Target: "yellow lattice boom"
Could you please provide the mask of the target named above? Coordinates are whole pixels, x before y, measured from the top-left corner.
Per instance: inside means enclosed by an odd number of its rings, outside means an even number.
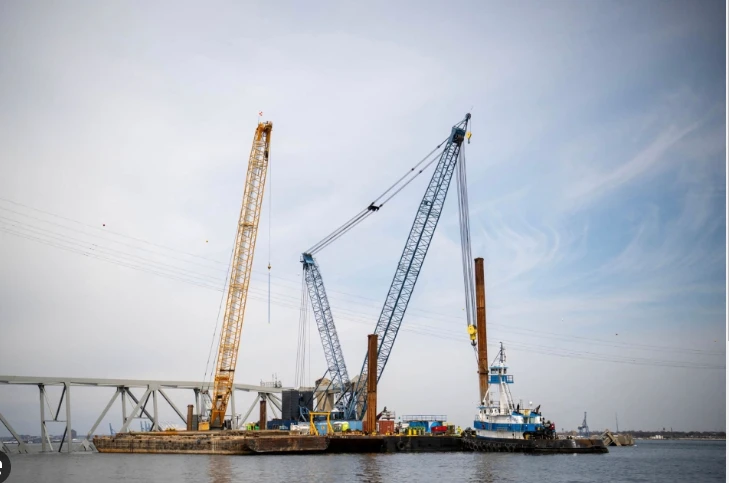
[[[272,122],[258,123],[249,160],[242,205],[234,250],[224,316],[217,359],[210,423],[210,427],[222,427],[226,411],[234,382],[234,375],[236,366],[254,254],[268,165]]]

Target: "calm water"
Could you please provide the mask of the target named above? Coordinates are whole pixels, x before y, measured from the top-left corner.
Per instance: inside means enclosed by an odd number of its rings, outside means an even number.
[[[110,482],[152,482],[228,483],[250,481],[373,482],[431,481],[504,482],[587,482],[599,480],[605,482],[692,482],[725,481],[726,442],[669,441],[638,441],[638,445],[631,448],[611,448],[607,455],[568,455],[536,456],[484,453],[341,455],[289,456],[119,455],[90,453],[10,455],[13,468],[8,483],[64,482],[73,483]]]

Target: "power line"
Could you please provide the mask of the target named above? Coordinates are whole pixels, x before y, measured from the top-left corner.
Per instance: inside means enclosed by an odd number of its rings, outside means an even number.
[[[151,242],[111,230],[101,228],[60,215],[32,207],[28,205],[5,198],[0,197],[0,201],[2,201],[34,211],[58,218],[96,230],[133,240],[149,245],[187,255],[193,257],[210,261],[221,265],[226,266],[224,262],[208,258],[195,254],[187,252],[163,245]],[[0,207],[0,209],[8,209]]]
[[[221,271],[226,271],[226,268],[212,267],[181,258],[162,253],[142,247],[140,247],[127,243],[118,241],[108,237],[92,233],[88,233],[84,231],[72,228],[62,224],[36,217],[0,206],[0,209],[17,215],[22,216],[48,224],[96,238],[100,238],[111,242],[139,250],[159,255],[193,264],[204,268]],[[0,218],[11,221],[18,221],[11,218],[0,216]]]
[[[669,361],[621,356],[614,356],[585,351],[577,351],[541,345],[526,344],[522,341],[514,341],[506,339],[501,339],[518,350],[562,357],[629,364],[684,368],[723,369],[723,366],[683,361]],[[461,342],[466,340],[454,334],[433,327],[421,326],[414,327],[406,326],[403,330],[416,334]],[[81,253],[88,256],[137,270],[196,285],[201,285],[192,281],[147,269],[141,266],[123,263],[93,254]],[[300,310],[300,305],[289,303],[284,296],[272,297],[272,303],[284,307]],[[369,317],[357,317],[348,314],[337,318],[344,320],[348,320],[355,323],[371,325],[372,322]],[[267,299],[265,291],[251,288],[251,298],[266,301]],[[35,237],[27,236],[21,233],[14,233],[23,238],[28,238],[43,243],[46,241]],[[76,253],[80,252],[71,248],[50,244],[50,245]],[[204,288],[225,292],[222,288],[208,285]],[[12,231],[0,227],[1,232],[10,232]],[[261,291],[261,295],[256,294]]]
[[[41,243],[46,245],[147,273],[213,290],[220,291],[220,278],[167,264],[99,245],[23,222],[9,218],[0,216],[0,219],[7,220],[1,231],[16,236]],[[510,324],[507,331],[525,332],[532,335],[541,334],[548,338],[586,341],[594,344],[618,348],[691,353],[697,355],[723,355],[723,353],[699,349],[671,347],[632,343],[614,342],[591,338],[516,327]],[[439,321],[446,318],[462,322],[462,318],[454,315],[415,309],[411,309],[410,314],[420,318]],[[92,236],[98,236],[34,217],[18,212],[14,213]],[[333,290],[331,292],[380,304],[376,300],[361,296]],[[163,256],[169,256],[114,240],[109,240],[113,243],[119,243],[132,248]],[[273,294],[280,303],[290,299],[294,300],[299,298],[278,294]],[[331,306],[335,311],[353,314],[362,314],[358,312],[336,306]],[[294,282],[284,277],[275,277],[287,283],[301,283],[300,281]],[[490,326],[499,328],[502,324],[492,322]],[[8,220],[15,229],[8,229]],[[177,258],[179,260],[198,265],[188,260]],[[23,229],[31,233],[20,232],[16,229]],[[348,302],[365,306],[365,304],[350,301]],[[217,268],[203,266],[217,271]],[[250,288],[254,292],[258,289]],[[149,245],[162,246],[156,244]]]

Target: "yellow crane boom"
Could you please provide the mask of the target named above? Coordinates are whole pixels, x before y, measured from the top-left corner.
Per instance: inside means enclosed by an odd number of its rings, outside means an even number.
[[[255,134],[250,155],[232,263],[225,310],[218,351],[210,420],[210,427],[222,427],[234,382],[234,375],[236,366],[254,254],[268,165],[272,122],[259,122]]]

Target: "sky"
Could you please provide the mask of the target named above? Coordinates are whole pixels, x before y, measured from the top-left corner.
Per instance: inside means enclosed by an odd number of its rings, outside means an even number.
[[[273,122],[270,166],[235,381],[252,384],[276,378],[293,387],[300,327],[301,253],[351,217],[434,148],[469,111],[472,115],[471,142],[465,145],[473,255],[485,258],[489,358],[505,343],[515,399],[536,404],[561,429],[577,429],[586,410],[591,429],[627,429],[724,430],[726,425],[726,190],[725,5],[719,1],[489,2],[428,3],[284,2],[274,8],[262,2],[156,2],[146,5],[115,1],[0,2],[0,375],[185,380],[208,379],[220,304],[240,206],[250,145],[259,117]],[[466,330],[457,204],[452,188],[378,391],[379,405],[405,414],[442,414],[463,427],[471,426],[478,402],[476,363]],[[420,176],[387,205],[317,256],[351,378],[357,374],[430,172]],[[21,433],[39,434],[37,387],[1,386],[0,411]],[[74,389],[73,428],[87,432],[114,390]],[[308,319],[303,372],[311,382],[327,369],[313,318]],[[98,431],[122,425],[117,401]],[[190,393],[171,391],[180,406],[190,402]],[[239,413],[254,395],[240,394]],[[266,271],[271,262],[270,297]]]

